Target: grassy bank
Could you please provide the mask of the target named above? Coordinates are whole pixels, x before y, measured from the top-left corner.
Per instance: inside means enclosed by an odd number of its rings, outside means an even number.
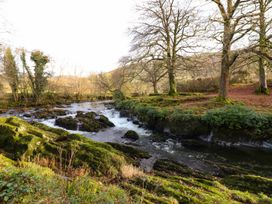
[[[263,112],[257,111],[239,102],[221,102],[209,96],[198,94],[190,94],[188,95],[173,97],[162,96],[142,97],[119,101],[116,102],[116,107],[125,115],[130,116],[134,115],[141,121],[145,123],[148,127],[162,133],[166,129],[170,129],[171,133],[172,133],[179,138],[196,138],[200,136],[208,136],[212,131],[215,139],[231,142],[257,142],[272,139],[272,114],[268,112]]]
[[[185,166],[168,160],[158,160],[155,164],[153,173],[145,173],[133,165],[137,165],[136,158],[148,158],[148,155],[121,145],[98,143],[78,135],[70,134],[63,130],[51,128],[38,123],[30,124],[18,118],[1,118],[0,123],[0,203],[102,203],[122,203],[127,204],[132,203],[163,203],[167,204],[184,203],[236,203],[267,204],[272,203],[272,197],[271,190],[272,180],[264,174],[257,173],[240,168],[223,165],[221,166],[225,173],[223,177],[217,177],[192,170]]]

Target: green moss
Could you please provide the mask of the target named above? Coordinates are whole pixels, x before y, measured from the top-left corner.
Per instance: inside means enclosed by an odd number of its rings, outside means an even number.
[[[183,111],[177,110],[168,116],[169,120],[169,127],[172,133],[173,133],[184,138],[196,138],[201,135],[207,135],[211,132],[210,131],[207,125],[202,119],[201,115],[197,115],[195,114],[191,111]]]
[[[4,121],[4,123],[0,124],[0,148],[13,159],[18,159],[22,160],[35,158],[37,156],[47,157],[58,161],[62,161],[63,165],[68,165],[69,163],[75,167],[87,166],[87,167],[91,168],[93,174],[100,176],[105,175],[115,177],[120,173],[120,169],[122,165],[126,164],[125,156],[120,152],[107,144],[95,142],[80,135],[72,134],[68,134],[68,132],[57,129],[47,127],[43,125],[36,123],[32,125],[18,118],[13,117],[6,120],[10,123],[8,124]]]
[[[1,154],[0,155],[0,170],[5,169],[3,168],[11,167],[15,165],[15,162],[12,160],[6,157]]]
[[[196,106],[183,106],[184,104],[191,100],[190,98],[184,97],[172,98],[171,100],[166,97],[159,96],[161,97],[148,97],[122,101],[115,104],[117,108],[129,113],[128,115],[136,115],[140,121],[148,125],[148,127],[162,133],[165,127],[169,128],[171,132],[176,136],[184,138],[197,138],[202,135],[208,135],[213,131],[215,140],[230,142],[250,142],[267,140],[272,138],[272,114],[264,113],[257,112],[241,104],[235,102],[229,103],[215,101],[214,99],[210,99],[207,103],[201,105],[205,105],[205,111],[199,111],[200,105],[198,105],[200,99],[192,98],[192,103]],[[165,102],[168,100],[178,103],[174,106],[170,103]],[[166,103],[162,107],[160,104],[162,101]],[[219,106],[221,108],[215,108]]]
[[[160,159],[155,162],[154,167],[153,167],[156,172],[156,174],[166,178],[170,175],[174,176],[175,175],[183,176],[187,176],[199,178],[211,178],[211,176],[207,175],[204,174],[198,171],[194,170],[191,169],[186,166],[176,162],[170,160],[164,159]]]
[[[55,175],[53,171],[47,168],[44,168],[31,163],[21,163],[19,167],[14,166],[10,166],[0,167],[0,202],[3,203],[36,203],[41,201],[45,201],[48,203],[60,203],[64,198],[65,188],[62,187],[65,186],[65,181],[56,175]]]
[[[171,197],[166,195],[164,196],[158,196],[155,194],[141,187],[139,187],[129,183],[123,183],[122,186],[125,190],[126,189],[135,200],[139,202],[136,203],[155,204],[177,204],[178,202],[177,200]]]
[[[116,186],[112,185],[104,185],[88,177],[82,177],[76,179],[70,183],[69,183],[68,187],[68,191],[67,193],[69,197],[70,202],[73,203],[93,203],[100,204],[111,203],[128,204],[132,202],[132,201],[124,190],[121,189]]]
[[[258,195],[229,189],[217,181],[213,180],[190,178],[180,177],[176,176],[171,179],[170,178],[166,179],[155,176],[146,176],[148,177],[134,179],[130,184],[132,190],[134,185],[138,191],[147,191],[149,195],[153,195],[152,198],[163,198],[166,194],[170,199],[170,197],[176,199],[180,203],[208,204],[213,203],[227,204],[230,203],[249,203],[253,204],[266,203],[271,203],[272,199],[265,195],[261,194]],[[152,199],[146,198],[147,199],[152,203]]]
[[[90,177],[86,176],[75,178],[71,178],[68,180],[63,177],[56,174],[49,168],[41,167],[35,164],[27,162],[22,162],[16,163],[1,155],[0,156],[0,203],[9,203],[13,204],[18,203],[26,204],[33,203],[93,203],[101,204],[108,203],[117,203],[124,204],[135,203],[127,194],[124,190],[115,185],[107,185],[97,181]]]
[[[265,178],[260,176],[252,175],[233,175],[223,179],[223,183],[231,188],[243,191],[248,191],[254,193],[263,193],[269,196],[272,196],[272,179],[270,178]]]
[[[128,132],[127,131],[123,137],[124,138],[130,139],[133,140],[138,140],[139,139],[139,135],[134,131],[130,130]]]
[[[49,127],[41,123],[35,122],[33,122],[32,125],[38,128],[47,132],[49,132],[59,135],[67,135],[70,134],[66,131],[62,129],[54,128]]]
[[[64,128],[70,130],[77,130],[78,128],[78,122],[72,117],[66,117],[64,118],[60,118],[56,119],[55,124],[56,125]]]
[[[147,152],[134,148],[129,146],[115,143],[107,143],[110,145],[114,148],[121,152],[125,155],[126,155],[128,161],[129,161],[135,164],[136,165],[138,165],[140,160],[143,159],[147,159],[151,157],[151,155]]]

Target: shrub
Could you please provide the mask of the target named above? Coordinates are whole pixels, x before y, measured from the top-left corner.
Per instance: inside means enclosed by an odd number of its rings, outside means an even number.
[[[199,78],[200,79],[192,80],[180,83],[177,84],[177,88],[178,92],[214,92],[218,91],[219,87],[219,79],[217,78],[207,78],[203,79]]]
[[[132,106],[133,108],[136,104],[137,103],[131,100],[117,101],[119,100],[117,100],[115,103],[117,109],[123,109],[127,110],[132,109]]]
[[[199,116],[195,114],[194,114],[192,110],[183,111],[177,110],[175,110],[169,117],[170,122],[177,122],[181,123],[187,121],[193,120],[197,118],[200,119],[200,116]]]
[[[271,126],[271,116],[258,113],[257,113],[249,108],[246,107],[241,105],[228,105],[223,108],[215,109],[206,112],[206,113],[203,117],[204,121],[205,121],[210,125],[213,127],[223,127],[233,129],[255,129],[258,131],[260,131],[267,127]]]
[[[119,90],[115,90],[113,93],[113,99],[116,100],[122,100],[120,101],[125,100],[126,97],[125,96],[123,92]]]

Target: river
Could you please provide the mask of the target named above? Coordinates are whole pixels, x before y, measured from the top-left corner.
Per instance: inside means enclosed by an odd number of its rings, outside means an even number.
[[[267,151],[259,149],[243,148],[232,148],[213,145],[206,143],[200,143],[184,144],[170,139],[164,142],[153,142],[151,138],[152,132],[151,130],[145,129],[133,123],[129,118],[121,117],[119,112],[112,107],[105,106],[105,102],[88,102],[84,103],[77,103],[62,106],[61,109],[67,110],[68,115],[60,117],[75,116],[77,111],[89,112],[93,111],[99,114],[105,115],[109,120],[115,124],[115,127],[106,129],[97,133],[93,133],[78,131],[69,131],[72,133],[79,133],[93,140],[101,142],[111,142],[123,144],[127,144],[148,152],[153,156],[149,159],[145,159],[141,161],[141,165],[146,171],[150,171],[153,165],[158,158],[163,159],[170,159],[186,165],[191,168],[199,170],[203,172],[211,172],[216,174],[217,170],[216,165],[210,165],[214,162],[248,164],[272,167],[272,158],[271,160],[272,151]],[[23,116],[26,113],[21,113],[11,110],[6,113],[1,115],[6,117],[11,116],[17,116],[27,120],[35,120],[51,127],[60,127],[55,126],[55,119],[30,119]],[[121,137],[129,130],[133,130],[139,133],[140,139],[134,142],[132,142]],[[34,109],[27,112],[31,114],[34,112]]]

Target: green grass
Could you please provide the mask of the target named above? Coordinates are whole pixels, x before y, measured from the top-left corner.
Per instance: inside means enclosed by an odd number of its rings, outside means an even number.
[[[67,179],[54,173],[51,169],[39,166],[35,164],[27,162],[16,163],[8,159],[2,155],[0,155],[0,203],[19,203],[23,204],[36,203],[74,203],[72,204],[95,203],[99,204],[112,203],[129,204],[131,201],[126,192],[117,186],[115,185],[105,185],[97,180],[87,176],[80,177],[67,180]]]

